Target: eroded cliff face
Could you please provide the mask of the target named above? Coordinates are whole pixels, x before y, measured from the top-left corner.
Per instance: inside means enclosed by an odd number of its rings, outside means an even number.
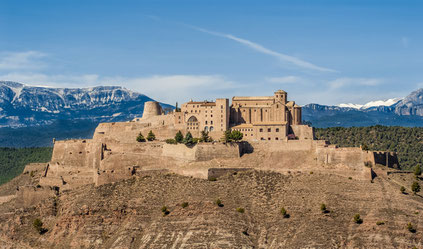
[[[311,248],[326,248],[330,247],[353,248],[361,247],[376,248],[409,248],[422,246],[423,223],[422,218],[423,202],[421,197],[412,194],[404,195],[399,190],[400,185],[408,186],[413,180],[411,175],[396,174],[388,178],[385,169],[375,169],[378,174],[373,183],[348,177],[321,173],[289,172],[285,174],[259,171],[247,171],[221,177],[216,181],[181,176],[169,173],[152,172],[116,183],[99,186],[89,185],[68,191],[28,208],[22,208],[13,200],[0,205],[0,244],[5,248]],[[40,236],[31,225],[35,218],[41,219],[48,231]],[[361,225],[353,223],[353,217],[358,212],[364,220]],[[418,229],[416,233],[409,232],[406,227],[409,221]],[[288,212],[290,218],[283,218],[280,211],[283,206]],[[320,209],[321,203],[325,203],[330,213],[323,213]],[[161,209],[165,205],[170,213],[164,216]],[[217,198],[223,202],[222,208],[215,204]],[[237,212],[236,208],[245,208],[245,213]],[[189,202],[185,209],[180,204],[184,202]],[[384,221],[384,225],[375,225],[379,221]]]

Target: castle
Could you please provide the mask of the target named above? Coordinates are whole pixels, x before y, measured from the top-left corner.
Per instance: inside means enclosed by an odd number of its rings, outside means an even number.
[[[301,107],[296,105],[294,101],[288,101],[286,92],[282,90],[278,90],[271,96],[241,97],[233,97],[231,106],[229,100],[224,98],[218,99],[214,102],[207,101],[197,102],[192,100],[182,105],[181,109],[167,115],[172,117],[175,130],[180,130],[185,133],[189,131],[195,136],[200,136],[201,131],[209,132],[210,136],[218,140],[228,130],[237,130],[243,133],[243,140],[248,141],[269,140],[304,139],[313,139],[313,135],[312,128],[301,124]],[[143,117],[133,120],[137,122],[143,122],[164,113],[158,102],[146,102]],[[158,120],[162,120],[162,124],[172,125],[169,121],[167,117],[157,117]]]
[[[43,172],[39,182],[42,187],[53,187],[64,190],[87,184],[101,185],[129,178],[152,171],[162,171],[200,178],[216,178],[224,174],[251,169],[276,171],[281,173],[295,171],[300,172],[323,171],[360,180],[372,179],[372,169],[366,166],[377,164],[392,166],[399,164],[394,153],[364,151],[360,148],[339,148],[324,141],[314,139],[313,128],[301,123],[301,108],[292,101],[288,101],[286,92],[279,90],[270,97],[233,97],[231,106],[228,99],[218,99],[214,102],[198,102],[190,101],[183,104],[181,108],[165,114],[158,102],[145,102],[143,117],[126,122],[100,123],[96,129],[92,139],[55,141],[52,158],[48,164],[44,165],[27,166],[26,171],[41,169]],[[165,143],[167,139],[174,138],[178,130],[184,134],[191,133],[195,137],[200,136],[201,131],[208,131],[214,142],[200,142],[193,146]],[[226,130],[237,130],[243,133],[243,141],[236,143],[221,142],[220,139]],[[155,133],[155,141],[139,142],[135,139],[140,132],[145,135],[151,131]],[[43,188],[30,191],[40,192]],[[32,192],[26,195],[36,196]]]

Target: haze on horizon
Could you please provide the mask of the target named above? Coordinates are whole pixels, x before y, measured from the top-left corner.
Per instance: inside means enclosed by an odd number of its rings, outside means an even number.
[[[370,101],[401,97],[418,88],[423,87],[423,35],[420,31],[423,23],[423,1],[330,0],[298,1],[147,1],[17,1],[5,0],[0,3],[0,80],[9,80],[34,85],[44,85],[58,87],[86,87],[100,85],[119,85],[145,94],[160,101],[172,104],[194,98],[199,100],[238,95],[271,95],[275,89],[283,89],[289,93],[288,98],[296,100],[300,104],[315,103],[333,105],[344,103],[364,104]]]

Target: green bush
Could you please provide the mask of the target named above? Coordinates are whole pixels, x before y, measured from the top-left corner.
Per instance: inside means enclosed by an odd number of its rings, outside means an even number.
[[[34,177],[34,171],[31,171],[30,174],[31,177]]]
[[[287,210],[283,207],[282,206],[280,213],[281,211],[281,215],[282,213],[283,218],[289,218],[290,216],[287,212]]]
[[[43,222],[39,219],[38,218],[33,221],[33,226],[39,234],[43,234],[43,233],[47,232],[47,229],[43,228]]]
[[[355,214],[354,218],[354,222],[358,224],[361,224],[363,221],[360,216],[360,214],[356,213],[358,214]]]
[[[188,202],[183,202],[181,205],[182,208],[184,208],[188,207],[189,203],[188,205]]]
[[[244,213],[245,211],[245,209],[243,208],[237,208],[236,211],[240,213]]]
[[[156,138],[154,132],[153,134],[152,130],[150,130],[147,136],[147,140],[150,141],[156,140],[154,139]]]
[[[377,220],[376,225],[381,226],[379,225],[383,225],[386,223],[383,221],[378,221]]]
[[[163,214],[163,216],[167,216],[170,212],[167,208],[168,207],[164,206],[161,208],[161,210]]]
[[[217,178],[215,177],[209,177],[208,180],[211,181],[217,181]]]
[[[324,213],[328,213],[330,211],[328,211],[326,206],[323,202],[320,206],[320,210]]]
[[[237,130],[233,130],[231,133],[231,140],[235,141],[236,142],[242,140],[243,136],[243,133]]]
[[[365,163],[364,161],[364,165],[367,167],[370,167],[370,169],[373,165],[374,164],[370,161],[366,161]]]
[[[216,205],[220,207],[223,207],[224,206],[221,200],[219,199],[218,198],[215,202]]]
[[[176,140],[174,139],[167,139],[164,141],[168,144],[177,144]]]
[[[136,140],[138,142],[145,142],[146,140],[142,134],[141,132],[140,132],[137,137]]]
[[[200,141],[203,142],[210,142],[212,141],[208,134],[209,134],[209,133],[205,131],[201,131],[201,136]]]
[[[182,131],[178,131],[175,136],[175,141],[178,143],[182,143],[184,138],[182,133],[180,132]]]
[[[411,187],[412,192],[415,194],[418,192],[420,192],[420,186],[418,182],[416,181],[414,181]]]
[[[410,232],[415,233],[416,231],[415,227],[413,226],[411,222],[410,221],[407,225],[407,228]]]
[[[404,194],[406,190],[404,186],[401,186],[400,190],[402,194],[403,193]]]
[[[185,145],[189,145],[193,144],[193,138],[192,134],[188,131],[184,139],[183,138],[183,142]]]

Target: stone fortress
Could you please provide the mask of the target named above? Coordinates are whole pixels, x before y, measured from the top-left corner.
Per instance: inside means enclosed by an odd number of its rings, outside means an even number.
[[[231,103],[226,99],[218,99],[214,102],[198,102],[190,101],[183,104],[181,108],[165,114],[158,102],[145,102],[143,116],[127,122],[101,123],[96,129],[92,139],[55,141],[52,160],[44,166],[40,182],[41,186],[57,187],[64,190],[87,184],[99,185],[114,182],[152,171],[162,171],[200,178],[217,178],[224,174],[251,169],[276,171],[281,173],[295,171],[303,172],[322,171],[361,180],[372,179],[372,169],[365,166],[378,164],[389,166],[398,166],[396,155],[391,153],[364,151],[360,148],[339,148],[314,138],[313,128],[301,123],[301,107],[288,100],[286,91],[278,90],[270,97],[233,97]],[[165,140],[174,137],[179,130],[184,134],[191,132],[194,137],[200,136],[201,131],[208,131],[214,142],[200,143],[193,146],[187,146],[183,144],[167,144]],[[240,130],[243,134],[243,141],[236,143],[226,143],[219,141],[226,130]],[[156,137],[155,141],[137,142],[136,137],[141,132],[144,136],[152,130]],[[27,171],[32,169],[28,166]]]

